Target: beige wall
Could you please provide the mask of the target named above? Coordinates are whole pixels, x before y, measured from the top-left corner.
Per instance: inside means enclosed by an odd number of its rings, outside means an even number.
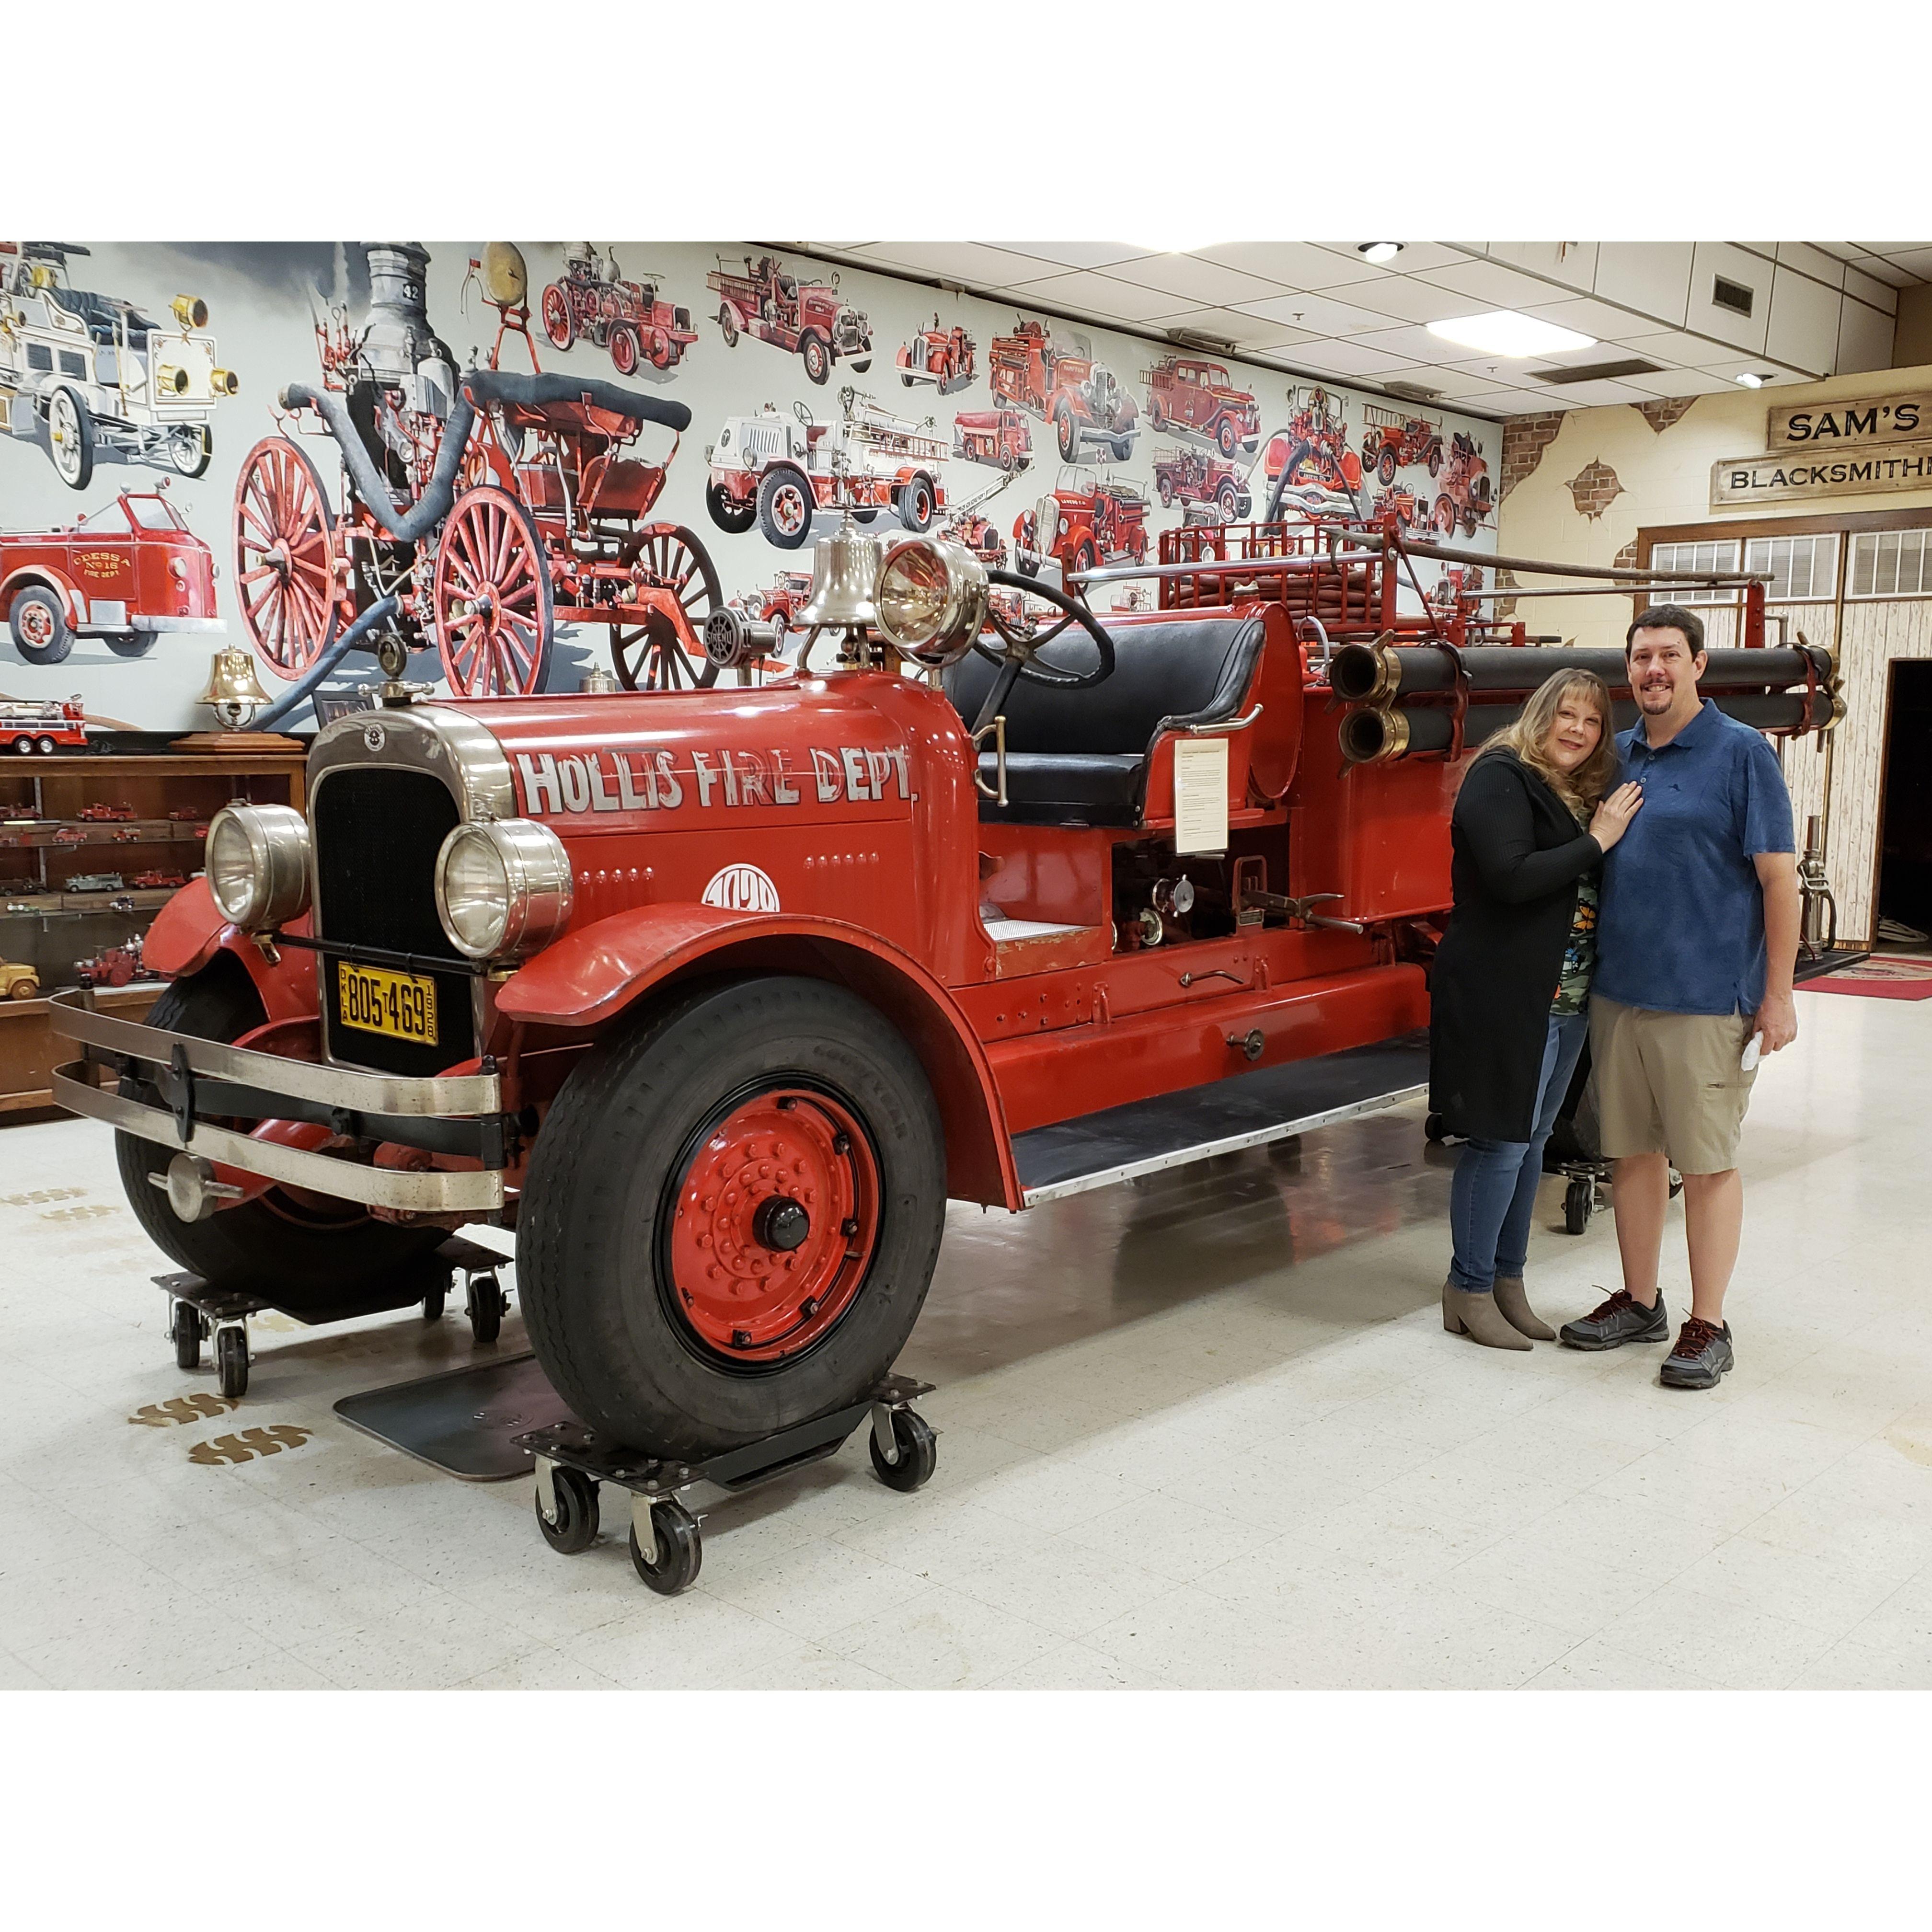
[[[1499,548],[1506,555],[1610,565],[1643,527],[1722,522],[1748,527],[1758,518],[1923,509],[1932,521],[1932,490],[1844,496],[1778,505],[1756,514],[1712,512],[1708,502],[1710,466],[1718,459],[1754,454],[1766,448],[1768,409],[1932,387],[1932,368],[1909,368],[1754,392],[1740,390],[1695,398],[1684,416],[1660,431],[1634,404],[1569,412],[1533,471],[1512,488],[1500,508]],[[1840,638],[1830,604],[1780,607],[1810,641],[1838,650],[1847,716],[1834,734],[1826,859],[1840,912],[1840,938],[1868,943],[1874,919],[1879,807],[1890,662],[1899,657],[1932,656],[1932,600],[1852,605]],[[1620,646],[1632,606],[1622,598],[1544,599],[1524,597],[1517,608],[1532,633],[1556,633],[1586,645]],[[1780,751],[1802,840],[1805,818],[1825,808],[1825,754],[1816,741],[1784,744]],[[1590,465],[1612,470],[1621,488],[1595,519],[1581,513],[1568,484]],[[1712,644],[1735,642],[1730,613],[1707,613]],[[1605,494],[1600,476],[1592,501]]]

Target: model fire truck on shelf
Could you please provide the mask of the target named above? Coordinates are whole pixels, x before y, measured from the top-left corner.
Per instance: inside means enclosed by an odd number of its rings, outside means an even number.
[[[130,1210],[181,1268],[289,1309],[401,1306],[446,1277],[436,1250],[466,1220],[514,1226],[521,1305],[538,1362],[574,1414],[608,1442],[678,1458],[728,1450],[868,1399],[911,1331],[934,1270],[950,1198],[1014,1211],[1411,1097],[1425,1076],[1429,961],[1450,904],[1448,812],[1468,755],[1550,671],[1582,658],[1619,678],[1622,654],[1520,649],[1465,598],[1452,616],[1404,608],[1404,540],[1393,524],[1340,519],[1164,531],[1156,610],[1101,620],[1048,583],[987,573],[954,546],[841,527],[819,542],[796,679],[759,688],[416,703],[406,688],[320,730],[308,755],[307,808],[230,807],[210,828],[208,872],[154,920],[146,958],[173,982],[141,1024],[57,995],[52,1024],[76,1055],[52,1076],[59,1101],[115,1127]],[[1815,730],[1834,712],[1826,652],[1759,648],[1712,652],[1707,688],[1765,728]],[[1605,569],[1581,580],[1615,596],[1685,584],[1743,592],[1744,636],[1762,640],[1765,578],[1729,572],[1673,579]],[[538,1503],[548,1534],[573,1549],[596,1491],[581,1480]],[[931,1445],[892,1413],[875,1444],[878,1468],[930,1467]],[[990,599],[1018,590],[1054,614],[1037,630],[1007,626]],[[681,1508],[644,1504],[656,1547],[695,1534]]]
[[[1050,557],[1067,574],[1090,570],[1100,564],[1143,561],[1148,550],[1148,500],[1136,484],[1108,476],[1097,477],[1072,467],[1062,469],[1055,490],[1016,519],[1013,532],[1019,571],[1032,577]]]
[[[1156,454],[1154,466],[1155,488],[1163,508],[1179,502],[1185,506],[1208,506],[1222,523],[1233,523],[1252,514],[1252,499],[1245,478],[1233,465],[1190,450],[1178,448]]]
[[[142,939],[138,933],[122,945],[106,948],[89,958],[75,963],[75,980],[82,987],[122,987],[140,980],[156,980],[160,975],[144,964]]]
[[[993,338],[989,350],[991,385],[995,395],[1053,428],[1061,459],[1067,464],[1082,460],[1090,444],[1118,461],[1130,456],[1137,432],[1136,404],[1107,367],[1091,359],[1084,338],[1076,336],[1063,348],[1044,322],[1020,320],[1011,336]]]
[[[1454,532],[1460,520],[1464,537],[1473,536],[1480,524],[1486,519],[1492,506],[1490,480],[1481,449],[1466,432],[1458,430],[1452,435],[1448,460],[1438,479],[1439,491],[1430,518],[1435,529],[1446,536]]]
[[[73,286],[69,260],[89,253],[75,243],[0,242],[0,434],[43,443],[62,482],[76,491],[88,488],[100,454],[198,477],[206,471],[212,453],[211,420],[218,400],[237,393],[235,374],[219,364],[206,302],[191,295],[176,295],[170,305],[171,322],[155,322],[124,299]]]
[[[922,331],[898,349],[896,359],[902,382],[908,388],[926,382],[934,383],[941,397],[968,386],[976,374],[976,344],[963,325],[944,328],[936,312],[932,328]]]
[[[28,701],[0,696],[0,748],[21,754],[50,754],[64,750],[85,750],[87,742],[87,728],[82,698],[77,694],[67,700]]]
[[[1224,366],[1193,358],[1169,356],[1141,376],[1149,394],[1148,418],[1154,430],[1196,435],[1211,442],[1225,459],[1232,459],[1240,449],[1252,453],[1259,441],[1259,411],[1252,393],[1235,387]]]
[[[700,639],[706,616],[723,601],[717,574],[700,538],[681,525],[648,520],[691,416],[686,405],[593,377],[543,373],[530,335],[524,258],[510,244],[490,244],[476,272],[500,321],[487,366],[458,374],[450,350],[432,332],[424,302],[428,252],[410,243],[370,244],[369,316],[359,329],[340,310],[317,325],[322,386],[290,385],[279,398],[284,432],[260,442],[243,461],[235,495],[237,587],[244,628],[264,667],[284,682],[313,678],[333,650],[375,650],[391,676],[399,676],[411,651],[434,645],[451,690],[478,697],[544,688],[557,622],[605,626],[620,682],[644,688],[708,680]],[[302,445],[313,430],[333,440],[342,478],[338,518],[320,471]],[[654,463],[631,453],[647,423],[672,433],[670,452]],[[499,367],[506,338],[515,336],[529,354],[529,374]]]
[[[619,375],[629,376],[644,359],[660,370],[675,367],[697,338],[688,310],[658,298],[659,277],[642,281],[622,279],[614,253],[602,255],[588,242],[571,242],[564,246],[564,275],[544,288],[539,310],[545,335],[555,349],[566,352],[580,338],[607,350]]]
[[[16,647],[28,662],[41,664],[63,662],[77,637],[100,638],[119,657],[145,656],[162,632],[214,633],[226,627],[215,610],[215,566],[208,546],[189,530],[164,491],[118,494],[116,500],[66,526],[48,532],[0,532],[0,601]]]
[[[854,373],[864,374],[872,365],[870,324],[866,315],[840,298],[836,273],[828,284],[802,283],[771,255],[744,258],[744,274],[728,269],[720,257],[718,268],[706,276],[707,287],[722,298],[717,319],[727,346],[734,346],[741,334],[750,335],[800,355],[808,380],[818,386],[826,384],[835,363],[848,361]]]
[[[1409,415],[1371,403],[1364,405],[1365,426],[1361,455],[1364,472],[1374,472],[1384,487],[1393,484],[1398,469],[1426,464],[1432,478],[1439,472],[1444,454],[1440,420]]]
[[[814,517],[820,510],[850,510],[860,523],[869,523],[881,508],[891,508],[908,531],[924,533],[946,504],[939,470],[950,447],[929,420],[922,424],[892,415],[849,386],[840,392],[841,416],[833,423],[820,423],[802,403],[795,404],[789,416],[769,404],[756,416],[728,418],[706,455],[710,472],[706,504],[714,523],[728,532],[742,533],[757,524],[768,542],[782,549],[800,548],[811,536]]]
[[[1016,410],[999,408],[988,410],[958,412],[954,418],[953,453],[956,458],[996,467],[1011,473],[1029,466],[1032,456],[1030,434],[1026,418]]]

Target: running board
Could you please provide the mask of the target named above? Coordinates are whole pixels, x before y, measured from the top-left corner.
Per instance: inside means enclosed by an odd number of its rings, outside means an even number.
[[[1012,1142],[1025,1206],[1033,1206],[1219,1155],[1243,1150],[1401,1104],[1427,1092],[1429,1034],[1419,1030],[1394,1039],[1252,1072],[1029,1131]]]

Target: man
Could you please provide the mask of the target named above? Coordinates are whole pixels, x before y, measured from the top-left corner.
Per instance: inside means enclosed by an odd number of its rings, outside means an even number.
[[[1696,688],[1706,664],[1702,621],[1690,610],[1666,604],[1644,610],[1627,632],[1626,657],[1640,721],[1617,739],[1627,778],[1642,787],[1642,806],[1606,857],[1591,1007],[1591,1045],[1604,1154],[1613,1162],[1613,1201],[1624,1286],[1592,1314],[1560,1330],[1566,1345],[1588,1350],[1666,1339],[1670,1321],[1658,1286],[1670,1166],[1683,1174],[1692,1310],[1660,1375],[1667,1387],[1712,1388],[1736,1359],[1723,1305],[1741,1239],[1743,1200],[1737,1145],[1756,1071],[1742,1064],[1754,1036],[1761,1054],[1781,1051],[1798,1034],[1792,983],[1801,921],[1790,802],[1774,754],[1761,734],[1721,714]]]

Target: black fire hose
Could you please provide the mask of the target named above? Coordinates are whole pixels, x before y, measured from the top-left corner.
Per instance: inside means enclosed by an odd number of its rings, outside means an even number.
[[[1349,712],[1342,718],[1339,739],[1345,759],[1352,764],[1382,762],[1411,755],[1448,751],[1451,743],[1455,713],[1449,706],[1418,704],[1382,710],[1365,707]],[[1712,693],[1719,710],[1760,730],[1807,731],[1821,729],[1832,722],[1834,704],[1828,691]],[[1524,706],[1520,702],[1469,704],[1464,716],[1461,742],[1466,748],[1474,749],[1521,717]],[[1633,700],[1618,699],[1613,704],[1613,728],[1620,731],[1636,723],[1640,713]]]
[[[421,498],[406,512],[399,509],[363,442],[342,396],[327,390],[318,392],[299,384],[287,386],[280,394],[284,409],[312,408],[322,416],[340,449],[352,488],[389,537],[399,542],[414,543],[434,532],[447,515],[454,499],[454,480],[466,448],[476,412],[466,394],[460,389],[445,427],[430,482]]]
[[[1528,693],[1558,673],[1578,670],[1594,674],[1614,691],[1628,689],[1628,667],[1623,652],[1614,648],[1529,648],[1506,646],[1381,645],[1351,643],[1338,647],[1328,666],[1330,687],[1346,703],[1380,703],[1412,694],[1442,692],[1457,688],[1459,668],[1471,692]],[[1715,648],[1706,652],[1706,668],[1697,681],[1706,692],[1775,689],[1804,682],[1814,673],[1822,681],[1830,677],[1829,653],[1818,647]]]
[[[398,598],[391,595],[376,600],[347,628],[296,685],[254,721],[253,729],[272,729],[303,705],[348,653],[360,646],[370,632],[392,618],[399,608]]]

